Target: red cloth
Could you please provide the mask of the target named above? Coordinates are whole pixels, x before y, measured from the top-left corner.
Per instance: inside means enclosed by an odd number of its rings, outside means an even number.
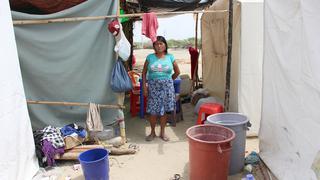
[[[63,10],[67,9],[82,3],[86,1],[87,0],[9,0],[11,9],[16,11],[28,13],[37,14],[49,14],[59,12]]]
[[[132,55],[132,69],[136,64],[136,60],[135,55]]]
[[[117,36],[120,30],[120,26],[118,20],[112,20],[108,25],[108,30],[115,36]]]
[[[142,18],[142,34],[149,38],[154,42],[156,41],[158,25],[157,17],[155,13],[151,12],[152,13],[144,13],[143,17]]]
[[[189,46],[189,50],[191,61],[191,77],[192,75],[191,79],[194,79],[194,77],[197,78],[198,66],[197,67],[198,63],[199,51],[197,49],[190,47]]]

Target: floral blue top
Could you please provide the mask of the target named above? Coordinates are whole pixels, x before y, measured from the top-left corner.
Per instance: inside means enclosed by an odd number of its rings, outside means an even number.
[[[149,54],[146,59],[148,62],[147,80],[161,79],[165,80],[166,79],[172,79],[173,69],[174,56],[171,54],[166,54],[165,57],[160,59],[153,53],[154,54]]]

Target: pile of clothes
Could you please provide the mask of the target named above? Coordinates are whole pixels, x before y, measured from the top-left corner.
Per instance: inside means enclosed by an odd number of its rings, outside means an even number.
[[[69,136],[73,136],[75,135],[84,138],[88,135],[87,134],[86,130],[82,127],[75,124],[70,124],[61,128],[50,126],[48,126],[41,130],[37,130],[33,132],[35,143],[36,151],[36,155],[38,159],[39,165],[41,167],[54,166],[55,162],[54,158],[56,154],[63,154],[65,150],[65,143],[64,138]]]

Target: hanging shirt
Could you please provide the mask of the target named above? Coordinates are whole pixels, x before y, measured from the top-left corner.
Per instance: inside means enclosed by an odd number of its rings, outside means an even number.
[[[156,41],[158,25],[157,17],[155,13],[151,12],[152,13],[147,13],[143,14],[142,21],[142,34],[149,38],[154,42]]]
[[[147,74],[148,79],[172,79],[173,69],[174,56],[171,54],[166,54],[165,57],[160,59],[153,53],[154,54],[149,54],[146,59],[148,62],[148,72],[147,70],[148,76]]]

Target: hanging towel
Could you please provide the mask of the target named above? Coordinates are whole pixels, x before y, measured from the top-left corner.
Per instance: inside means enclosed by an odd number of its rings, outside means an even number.
[[[157,17],[155,13],[151,12],[152,13],[144,13],[142,19],[142,34],[149,38],[154,42],[156,41],[158,25]]]
[[[88,130],[91,131],[103,131],[103,126],[100,115],[100,110],[99,106],[93,103],[89,103],[89,107],[87,115],[86,125]]]

